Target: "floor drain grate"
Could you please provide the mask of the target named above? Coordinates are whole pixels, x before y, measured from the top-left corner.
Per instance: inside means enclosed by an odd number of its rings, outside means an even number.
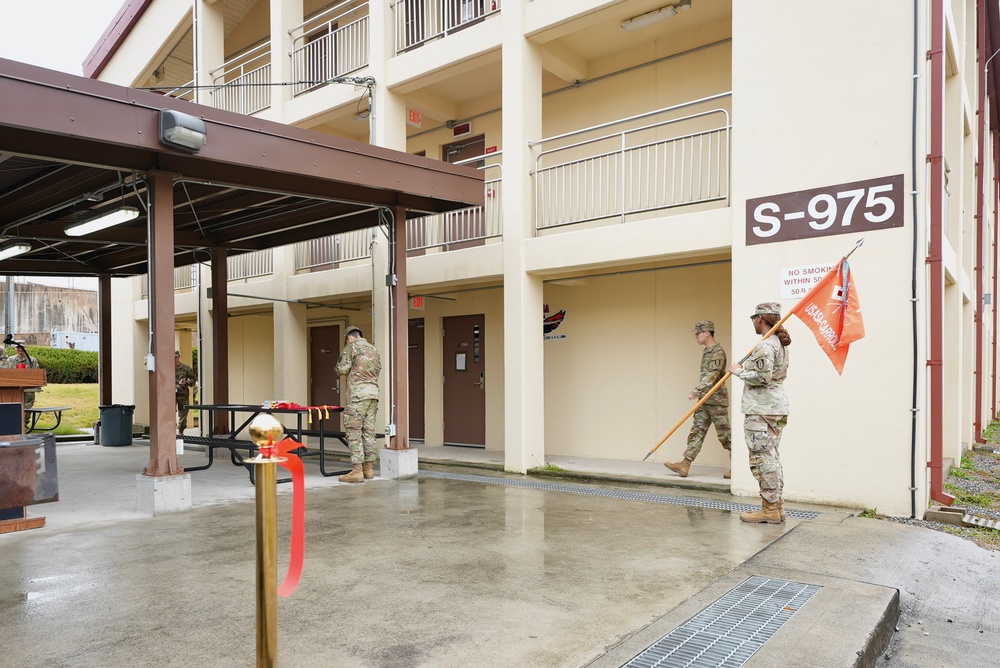
[[[741,513],[759,509],[760,505],[738,503],[693,497],[673,496],[569,484],[542,482],[538,481],[433,471],[419,470],[420,477],[454,480],[511,487],[516,487],[546,490],[664,504],[714,509]],[[786,515],[791,518],[804,519],[816,519],[821,513],[785,508]]]
[[[763,644],[775,634],[779,628],[822,587],[759,576],[753,576],[734,588],[697,615],[672,631],[625,664],[622,668],[737,668],[744,665]]]

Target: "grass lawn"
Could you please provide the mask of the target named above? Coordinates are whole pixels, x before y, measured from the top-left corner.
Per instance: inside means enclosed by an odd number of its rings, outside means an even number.
[[[98,384],[50,384],[45,386],[42,392],[37,392],[34,406],[39,408],[49,406],[69,406],[73,409],[63,412],[60,427],[51,433],[60,435],[71,434],[77,434],[86,429],[92,429],[93,425],[99,418]],[[39,421],[39,425],[52,424],[51,414],[42,416]]]

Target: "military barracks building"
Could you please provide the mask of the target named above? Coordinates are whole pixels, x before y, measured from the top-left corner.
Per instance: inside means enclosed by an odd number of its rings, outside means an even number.
[[[688,409],[702,354],[691,333],[694,322],[711,319],[731,361],[748,352],[756,340],[748,318],[759,301],[779,301],[786,313],[825,270],[865,238],[850,260],[867,336],[853,344],[840,376],[802,322],[791,318],[790,419],[781,446],[788,500],[871,508],[894,515],[922,515],[928,504],[943,500],[947,463],[976,445],[997,411],[996,276],[997,179],[996,100],[1000,21],[996,2],[965,0],[830,3],[795,0],[346,0],[129,0],[84,65],[87,76],[440,160],[476,165],[485,177],[485,207],[408,221],[410,437],[420,445],[460,444],[502,451],[507,470],[523,472],[558,454],[639,462]],[[380,348],[388,345],[387,238],[377,227],[229,259],[230,402],[278,399],[307,404],[340,402],[340,386],[332,371],[346,325],[359,325]],[[114,281],[115,348],[141,361],[148,336],[143,280]],[[210,309],[207,272],[193,260],[177,272],[176,309],[180,345],[185,360]],[[730,381],[734,434],[732,491],[757,496],[740,430],[740,381]],[[142,421],[144,376],[139,364],[115,367],[116,401],[135,402]],[[683,452],[686,425],[646,462],[659,471]],[[696,463],[725,470],[728,459],[712,433]]]

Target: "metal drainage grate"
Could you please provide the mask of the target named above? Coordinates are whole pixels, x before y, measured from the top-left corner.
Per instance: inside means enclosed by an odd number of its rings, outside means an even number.
[[[747,504],[692,497],[664,495],[569,484],[543,482],[531,480],[449,473],[445,472],[420,470],[420,477],[455,480],[511,487],[527,488],[647,502],[690,507],[707,508],[741,513],[760,509],[757,504]],[[788,517],[802,519],[816,519],[821,513],[786,508],[785,512]]]
[[[737,668],[744,665],[763,644],[775,634],[779,628],[822,587],[759,576],[753,576],[730,591],[697,615],[672,631],[625,664],[622,668]]]

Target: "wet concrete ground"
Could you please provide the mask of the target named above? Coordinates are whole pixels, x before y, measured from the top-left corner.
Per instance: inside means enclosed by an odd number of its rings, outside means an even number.
[[[923,530],[893,526],[887,542],[880,523],[830,509],[814,521],[790,520],[784,525],[747,525],[726,511],[433,478],[344,484],[319,476],[313,464],[307,471],[306,559],[302,582],[290,598],[279,600],[278,665],[299,667],[522,666],[538,667],[619,665],[738,582],[755,573],[822,584],[825,593],[805,606],[747,665],[852,665],[871,643],[868,637],[883,618],[897,586],[912,599],[922,588],[905,575],[915,560],[936,558],[920,551]],[[47,527],[0,536],[0,644],[4,666],[247,666],[255,663],[254,534],[253,490],[244,471],[223,460],[208,470],[192,473],[193,511],[148,518],[135,514],[135,477],[148,457],[147,447],[58,446],[61,501],[28,509],[47,518]],[[291,496],[285,485],[279,493],[279,582],[285,574]],[[650,492],[713,497],[710,493],[655,489]],[[984,628],[997,631],[995,612]],[[204,455],[185,454],[190,466]]]

